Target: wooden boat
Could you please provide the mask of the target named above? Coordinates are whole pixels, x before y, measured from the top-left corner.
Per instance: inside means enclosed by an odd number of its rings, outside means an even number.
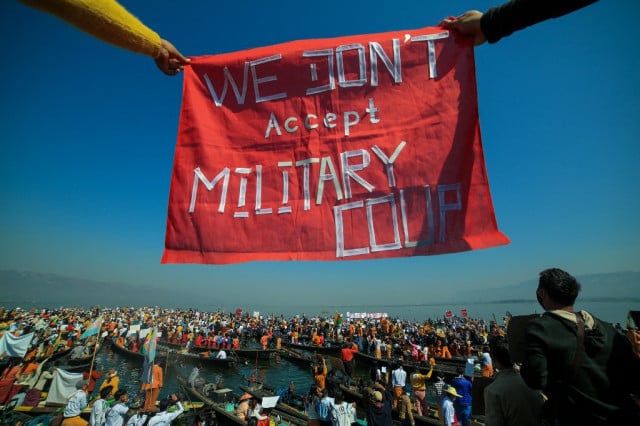
[[[203,402],[215,412],[216,418],[216,424],[223,426],[228,425],[245,425],[249,424],[235,415],[235,405],[239,398],[228,389],[224,389],[216,391],[214,390],[214,396],[210,396],[211,391],[206,391],[207,384],[200,390],[189,385],[184,377],[178,375],[176,378],[182,389],[193,398]],[[291,425],[306,425],[307,422],[283,412],[276,408],[270,411],[270,417],[275,421],[278,417],[281,421]]]
[[[335,355],[339,355],[343,346],[319,346],[308,344],[298,344],[282,341],[281,345],[292,349],[319,353]]]
[[[310,367],[315,362],[315,358],[311,355],[305,352],[301,352],[288,348],[284,348],[279,351],[279,357],[283,358],[292,363],[305,367]]]
[[[292,416],[297,417],[306,422],[308,422],[309,418],[304,411],[304,402],[303,397],[304,396],[293,394],[288,402],[279,400],[276,406],[277,409]],[[256,383],[256,385],[246,386],[243,385],[239,386],[241,390],[250,394],[259,399],[264,397],[275,396],[277,395],[277,391],[275,388],[264,383]]]
[[[402,363],[404,369],[409,373],[416,371],[425,374],[430,370],[430,365],[426,363],[419,363],[412,361],[403,360],[398,358],[381,358],[379,359],[374,356],[360,352],[354,354],[355,363],[363,363],[363,365],[372,365],[376,362],[380,367],[385,366],[388,370],[398,363]],[[436,361],[436,365],[433,368],[433,374],[438,375],[456,375],[459,368],[464,368],[464,365],[461,365],[457,362],[448,362],[444,360],[440,362]],[[480,372],[475,372],[473,377],[481,377]]]
[[[269,359],[273,358],[278,354],[278,350],[269,348],[267,349],[263,349],[259,347],[252,348],[248,347],[237,349],[226,348],[225,351],[229,354],[234,355],[239,358],[244,358],[252,360],[257,359]],[[185,345],[176,343],[172,343],[164,341],[160,341],[157,345],[172,349],[181,351],[186,349]],[[189,350],[190,353],[215,352],[219,350],[219,349],[202,346],[192,346]]]
[[[142,353],[132,351],[124,347],[120,346],[116,344],[115,340],[110,340],[111,348],[113,351],[130,359],[140,361],[144,361],[145,355]],[[157,351],[155,357],[155,364],[165,364],[167,357],[167,352]]]
[[[193,364],[200,364],[209,366],[228,367],[232,367],[236,365],[238,361],[238,358],[228,354],[227,358],[215,358],[205,357],[198,354],[191,353],[185,352],[187,353],[173,351],[169,351],[168,354],[170,362],[175,363],[187,362]]]
[[[344,396],[344,399],[349,402],[355,402],[358,407],[366,410],[369,404],[369,400],[358,387],[352,386],[340,385],[340,388]],[[437,410],[431,406],[429,416],[419,416],[415,410],[413,412],[414,419],[416,425],[442,425],[442,423],[437,416]],[[399,420],[399,415],[398,410],[394,409],[393,412],[393,416],[396,421]]]

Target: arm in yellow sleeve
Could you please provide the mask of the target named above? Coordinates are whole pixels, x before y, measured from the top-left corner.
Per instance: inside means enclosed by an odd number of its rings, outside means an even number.
[[[131,51],[149,56],[155,59],[161,56],[163,47],[161,38],[157,33],[150,29],[128,11],[115,0],[19,0],[36,9],[52,14],[85,32],[103,41]]]

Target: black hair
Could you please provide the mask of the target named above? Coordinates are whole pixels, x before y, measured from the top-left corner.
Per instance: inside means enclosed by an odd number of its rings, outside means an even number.
[[[539,288],[543,289],[549,295],[550,299],[565,306],[572,306],[574,303],[581,289],[580,283],[571,275],[565,271],[558,268],[550,268],[540,272],[539,284]]]
[[[490,349],[490,353],[492,358],[497,362],[503,366],[508,367],[512,365],[512,360],[509,351],[509,347],[507,341],[504,339],[495,339],[491,342]]]

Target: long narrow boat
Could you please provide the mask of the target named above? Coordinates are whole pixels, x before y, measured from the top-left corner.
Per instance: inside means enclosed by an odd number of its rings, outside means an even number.
[[[223,426],[234,425],[242,425],[246,426],[248,422],[241,419],[235,415],[235,404],[237,401],[237,395],[232,395],[232,400],[226,401],[227,400],[217,401],[204,392],[189,385],[184,377],[178,375],[176,378],[180,386],[193,398],[201,401],[214,410],[216,417],[216,424]],[[307,422],[296,417],[290,415],[276,408],[270,411],[270,417],[275,421],[278,419],[291,425],[298,426],[306,425]],[[229,393],[224,393],[225,400]]]
[[[292,363],[305,367],[310,367],[314,363],[315,359],[312,355],[304,352],[300,352],[289,348],[284,348],[279,351],[279,357],[283,358]]]
[[[118,353],[130,359],[140,361],[144,361],[145,355],[141,353],[132,351],[124,347],[120,346],[116,344],[115,340],[110,340],[111,348],[113,351]],[[167,356],[166,352],[161,351],[157,351],[155,357],[155,362],[158,364],[164,364],[166,360]]]
[[[351,386],[339,385],[346,401],[351,402],[355,402],[359,408],[365,409],[369,406],[369,401],[358,388]],[[414,420],[416,425],[422,425],[426,426],[437,425],[442,425],[442,422],[438,418],[436,409],[430,409],[430,416],[419,416],[415,410],[413,412]],[[399,414],[397,409],[393,409],[393,416],[395,420],[399,420]]]
[[[226,348],[224,349],[228,354],[237,356],[239,358],[244,358],[253,360],[256,359],[269,359],[273,358],[278,354],[278,350],[269,348],[268,349],[244,347],[239,349]],[[172,343],[164,341],[159,341],[157,345],[175,350],[182,350],[186,349],[185,345],[176,343]],[[189,350],[190,353],[215,352],[219,350],[219,349],[202,346],[192,346]]]
[[[221,367],[232,367],[236,365],[238,361],[238,358],[232,355],[228,355],[227,358],[217,358],[205,357],[201,355],[192,353],[168,350],[169,361],[173,363],[179,363],[186,362],[192,364],[196,364]]]
[[[320,346],[307,344],[293,343],[282,341],[281,345],[290,348],[297,350],[301,350],[311,352],[323,353],[324,354],[339,355],[341,351],[342,347],[340,346]]]
[[[388,369],[393,367],[396,363],[402,363],[404,369],[409,373],[416,371],[425,374],[430,370],[430,365],[426,363],[420,363],[404,360],[397,358],[377,358],[371,355],[360,352],[358,352],[353,355],[357,363],[361,363],[364,365],[373,365],[375,362],[380,367],[384,366]],[[457,362],[447,362],[446,360],[437,361],[433,369],[433,374],[450,375],[455,375],[460,368],[464,368],[464,365],[461,365]],[[474,372],[474,377],[481,377],[481,372]]]
[[[303,422],[308,422],[309,418],[304,411],[303,397],[299,395],[293,395],[288,403],[286,402],[279,400],[276,406],[277,409],[292,416],[300,418]],[[243,385],[239,386],[241,390],[250,394],[259,399],[264,397],[277,396],[277,390],[273,387],[263,383],[259,383],[258,386],[245,386]]]
[[[236,365],[237,359],[230,357],[223,359],[203,357],[197,354],[183,353],[172,351],[168,351],[165,349],[156,353],[155,362],[159,364],[164,364],[168,357],[170,363],[180,363],[185,362],[193,364],[200,364],[212,366],[230,367]],[[132,351],[118,345],[112,339],[111,344],[111,348],[116,352],[131,359],[144,360],[144,354]]]

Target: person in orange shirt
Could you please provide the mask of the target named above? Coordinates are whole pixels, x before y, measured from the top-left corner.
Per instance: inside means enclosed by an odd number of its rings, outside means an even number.
[[[145,401],[143,411],[150,412],[158,412],[159,410],[156,406],[157,401],[163,384],[163,373],[162,368],[158,365],[154,363],[152,373],[152,383],[142,383],[140,391],[145,394]]]
[[[316,386],[318,390],[323,390],[326,386],[326,377],[328,373],[328,370],[325,359],[320,354],[316,354],[316,362],[313,368],[314,370],[314,381]]]
[[[269,336],[266,334],[265,334],[261,337],[260,342],[263,350],[266,350],[268,345],[269,340]]]

